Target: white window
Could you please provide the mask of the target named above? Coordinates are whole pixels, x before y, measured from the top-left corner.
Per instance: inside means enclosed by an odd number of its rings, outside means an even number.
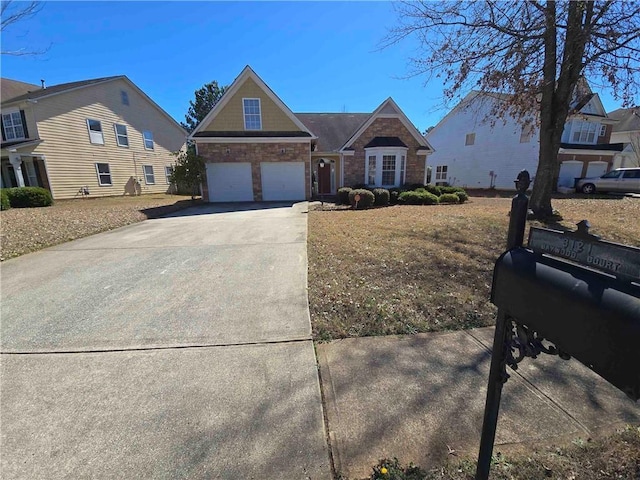
[[[533,129],[534,131],[533,125],[524,125],[522,128],[520,139],[520,143],[528,143],[530,142],[533,135]]]
[[[368,157],[368,176],[367,184],[373,186],[376,184],[376,155],[372,155]]]
[[[606,133],[606,129],[607,129],[606,125],[601,125],[600,128],[599,135],[600,137],[604,137]]]
[[[143,165],[143,170],[145,178],[145,183],[148,184],[155,184],[155,179],[152,165]]]
[[[91,119],[87,119],[87,125],[91,144],[99,144],[104,145],[104,140],[101,122],[97,120]]]
[[[166,182],[167,184],[171,184],[171,177],[173,173],[173,166],[165,166],[165,172]]]
[[[595,123],[583,121],[574,121],[572,132],[571,143],[594,144],[596,139],[596,128],[597,124]]]
[[[124,147],[128,147],[129,145],[126,125],[118,124],[114,124],[115,134],[116,132],[117,145]]]
[[[445,164],[441,166],[437,166],[436,168],[436,172],[435,181],[438,182],[446,182],[447,180],[447,172],[448,168]]]
[[[129,105],[129,101],[128,94],[126,91],[122,90],[121,91],[121,101],[123,105]]]
[[[7,141],[12,140],[17,140],[25,138],[25,130],[22,121],[22,116],[20,111],[16,111],[2,115],[2,120],[5,138]]]
[[[151,131],[144,131],[143,133],[144,147],[146,150],[153,150],[154,148],[154,144],[153,135]]]
[[[110,167],[108,163],[95,163],[99,184],[101,186],[111,186],[112,182],[110,170]]]
[[[402,185],[405,181],[406,161],[406,154],[407,148],[401,147],[379,147],[365,149],[365,178],[369,186],[382,186],[386,188]]]
[[[243,101],[244,118],[245,130],[262,130],[261,117],[260,98],[244,98]]]
[[[466,134],[465,143],[466,146],[474,145],[475,141],[475,133],[469,133],[471,134]]]

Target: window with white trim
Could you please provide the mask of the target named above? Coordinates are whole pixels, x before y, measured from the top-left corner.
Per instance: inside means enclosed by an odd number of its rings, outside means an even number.
[[[98,182],[100,186],[111,186],[112,182],[110,170],[110,167],[108,163],[96,163],[95,165],[98,178]]]
[[[524,125],[521,130],[520,143],[529,143],[533,137],[534,129],[533,125]]]
[[[446,165],[442,165],[440,166],[436,166],[436,172],[435,181],[438,182],[447,182],[448,166]]]
[[[262,130],[261,119],[261,107],[259,98],[243,98],[243,104],[244,120],[245,130]]]
[[[367,184],[372,186],[376,184],[376,158],[378,158],[374,155],[370,155],[368,158],[368,177]]]
[[[606,133],[607,128],[606,125],[601,125],[600,128],[599,135],[600,137],[604,137]]]
[[[86,119],[90,142],[93,144],[97,144],[104,145],[104,140],[101,122],[97,120],[93,119]]]
[[[405,182],[406,160],[407,147],[378,147],[365,149],[365,178],[369,186],[381,186],[387,188],[396,186],[400,186]]]
[[[147,150],[154,150],[154,144],[153,135],[151,131],[143,131],[143,136],[144,148]]]
[[[143,171],[145,178],[145,182],[146,184],[151,185],[155,184],[155,178],[154,174],[153,167],[152,165],[143,165]]]
[[[117,142],[118,146],[126,147],[130,146],[129,145],[127,130],[126,125],[120,124],[114,124],[114,128]]]
[[[3,114],[2,117],[2,121],[5,139],[8,141],[13,140],[25,139],[25,131],[22,120],[22,116],[19,110],[11,113]]]
[[[171,184],[171,176],[173,175],[174,167],[172,166],[165,166],[165,172],[166,182],[167,184]]]
[[[466,134],[465,141],[465,146],[469,146],[474,145],[475,141],[475,138],[476,134],[474,133],[468,133],[470,134]]]
[[[575,120],[573,124],[571,142],[573,143],[588,144],[594,144],[596,139],[596,130],[597,124],[592,122],[580,121]]]

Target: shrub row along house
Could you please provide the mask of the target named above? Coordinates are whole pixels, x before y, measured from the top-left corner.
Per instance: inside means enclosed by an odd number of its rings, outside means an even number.
[[[295,200],[309,199],[313,194],[336,194],[338,187],[358,184],[388,188],[410,183],[425,183],[427,156],[434,150],[391,98],[386,99],[373,113],[293,113],[248,65],[234,81],[220,100],[196,128],[189,138],[195,143],[197,152],[206,161],[206,177],[203,187],[203,199],[213,202]]]
[[[167,192],[170,187],[169,177],[175,158],[172,153],[184,148],[187,134],[178,123],[125,76],[113,76],[46,87],[2,78],[1,85],[2,142],[0,167],[2,187],[37,186],[49,189],[55,199],[72,198],[88,194],[96,196]]]
[[[505,95],[474,91],[470,93],[427,134],[427,138],[436,151],[430,158],[430,167],[434,182],[469,188],[489,188],[514,189],[514,180],[520,170],[527,169],[534,175],[537,169],[540,133],[532,114],[531,124],[523,126],[512,117],[496,118],[490,113],[496,110],[496,104],[505,100]],[[632,166],[637,166],[636,154],[626,138],[616,133],[616,128],[627,128],[627,124],[621,125],[620,119],[630,117],[629,110],[616,111],[615,115],[608,116],[597,93],[592,92],[585,80],[578,87],[563,134],[558,159],[560,166],[557,187],[573,188],[576,178],[599,176],[613,168]],[[634,128],[631,120],[627,121],[629,129]]]

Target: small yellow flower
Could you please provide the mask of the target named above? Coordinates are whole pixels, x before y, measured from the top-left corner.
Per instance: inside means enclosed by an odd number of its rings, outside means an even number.
[[[386,467],[383,467],[380,469],[380,473],[384,475],[385,475],[389,472],[388,471]]]

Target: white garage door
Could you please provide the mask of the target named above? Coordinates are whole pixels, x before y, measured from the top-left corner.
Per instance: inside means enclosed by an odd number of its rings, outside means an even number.
[[[607,162],[597,161],[593,162],[589,162],[587,167],[586,178],[599,177],[606,173],[608,165]]]
[[[254,201],[251,167],[251,163],[206,163],[206,169],[209,198],[209,202],[231,202]]]
[[[575,183],[575,178],[581,177],[583,166],[583,162],[579,161],[565,161],[561,163],[558,181],[558,186],[573,188]]]
[[[263,197],[263,201],[274,201],[305,200],[305,166],[304,162],[261,162],[262,187]]]

